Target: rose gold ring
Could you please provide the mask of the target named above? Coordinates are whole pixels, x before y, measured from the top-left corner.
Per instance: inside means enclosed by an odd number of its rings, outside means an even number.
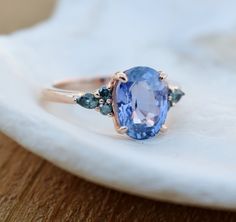
[[[127,70],[123,72],[117,72],[110,77],[112,78],[104,77],[85,79],[66,80],[55,84],[50,88],[43,89],[42,94],[42,98],[47,101],[71,104],[78,104],[83,107],[89,109],[94,109],[102,114],[113,118],[117,132],[121,134],[126,134],[132,138],[140,140],[147,139],[156,135],[163,129],[166,128],[165,123],[168,111],[172,107],[181,99],[184,94],[182,90],[179,87],[170,85],[166,80],[167,75],[161,71],[157,71],[151,68],[139,66]]]

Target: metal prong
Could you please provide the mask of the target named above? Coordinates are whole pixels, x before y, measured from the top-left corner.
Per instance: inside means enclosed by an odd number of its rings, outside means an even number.
[[[97,108],[96,106],[95,111],[100,112],[100,108],[98,106]]]
[[[76,102],[78,101],[80,97],[78,96],[73,96],[74,103],[78,103]]]
[[[111,99],[107,99],[106,102],[107,104],[111,104],[112,102],[112,100]]]
[[[123,126],[119,128],[118,127],[117,132],[120,134],[124,134],[128,131],[128,127],[124,126]]]
[[[169,129],[168,128],[166,125],[162,125],[161,129],[159,130],[163,133],[165,132]]]
[[[124,83],[128,82],[128,78],[126,74],[123,72],[117,72],[115,75],[114,79],[115,77],[115,79],[120,81]]]
[[[159,71],[160,75],[160,79],[163,80],[165,80],[166,79],[168,75],[162,71]]]
[[[115,115],[112,113],[107,114],[108,117],[113,117]]]
[[[114,76],[112,79],[107,85],[108,90],[112,91],[113,87],[114,88],[115,83],[114,79],[115,80]]]
[[[104,104],[105,101],[103,99],[99,99],[99,104]]]
[[[98,91],[97,90],[94,94],[94,95],[96,98],[100,98],[100,95]]]

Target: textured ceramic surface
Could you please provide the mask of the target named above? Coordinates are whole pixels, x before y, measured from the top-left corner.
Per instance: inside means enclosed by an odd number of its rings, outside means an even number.
[[[61,0],[53,18],[37,27],[0,38],[0,129],[5,133],[28,149],[61,167],[88,180],[120,190],[147,197],[175,202],[236,209],[236,136],[236,101],[235,97],[236,69],[236,49],[235,45],[236,37],[235,28],[236,24],[235,1],[220,1],[206,0],[192,1],[174,0],[160,1],[152,0],[135,2],[135,8],[132,1],[94,1]],[[54,104],[46,105],[41,103],[38,98],[41,87],[56,79],[101,74],[110,74],[116,71],[124,70],[137,65],[143,65],[166,71],[171,79],[175,80],[182,85],[187,96],[169,113],[167,122],[170,126],[167,133],[146,141],[136,141],[117,135],[110,119],[91,110],[84,109],[77,105],[73,106]]]

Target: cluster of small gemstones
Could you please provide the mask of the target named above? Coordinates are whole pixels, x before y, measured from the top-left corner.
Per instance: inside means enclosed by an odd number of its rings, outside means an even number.
[[[87,93],[82,96],[77,98],[76,100],[77,104],[78,104],[85,108],[90,109],[97,109],[101,114],[106,115],[113,115],[112,100],[112,91],[106,87],[103,87],[99,89],[97,93],[93,94],[94,93]]]
[[[181,99],[185,94],[181,89],[177,88],[169,88],[169,106],[172,107],[181,100]]]
[[[102,87],[98,92],[100,98],[99,99],[99,106],[101,114],[106,115],[112,115],[113,111],[112,104],[112,91],[109,89],[105,87]]]

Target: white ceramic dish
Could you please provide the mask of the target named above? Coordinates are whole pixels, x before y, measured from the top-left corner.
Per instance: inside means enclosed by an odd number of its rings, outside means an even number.
[[[0,129],[5,133],[28,149],[66,170],[94,182],[123,191],[154,199],[207,206],[236,209],[236,178],[235,174],[236,142],[236,101],[234,97],[236,93],[235,84],[236,80],[235,69],[235,48],[232,44],[236,38],[236,34],[230,30],[236,25],[235,5],[235,1],[226,1],[219,3],[209,0],[193,2],[173,1],[158,2],[153,0],[145,1],[136,1],[135,8],[132,1],[114,1],[110,2],[61,0],[58,9],[51,20],[37,27],[19,32],[10,36],[0,37]],[[167,133],[146,141],[136,141],[115,134],[111,120],[93,111],[87,111],[80,107],[55,104],[42,105],[39,100],[39,92],[43,86],[55,80],[70,77],[111,73],[137,65],[145,65],[164,70],[169,73],[169,78],[180,82],[187,95],[169,115],[168,121],[169,129]]]

